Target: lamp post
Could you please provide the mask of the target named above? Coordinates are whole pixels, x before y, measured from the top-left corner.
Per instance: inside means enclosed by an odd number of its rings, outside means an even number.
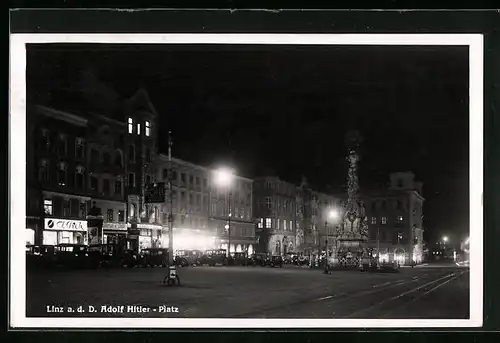
[[[328,219],[332,219],[331,220],[338,218],[338,214],[337,211],[333,210],[330,210],[328,213],[327,219],[325,221],[325,233],[326,237],[325,244],[325,257],[324,270],[324,274],[328,274],[329,270],[328,269],[328,239],[329,237],[327,229],[328,221]]]
[[[232,194],[231,185],[233,178],[233,173],[231,169],[225,168],[219,168],[215,173],[215,183],[219,186],[228,189],[228,222],[227,226],[228,236],[228,240],[227,257],[230,258],[231,236],[231,219],[232,215],[231,210],[231,202]]]

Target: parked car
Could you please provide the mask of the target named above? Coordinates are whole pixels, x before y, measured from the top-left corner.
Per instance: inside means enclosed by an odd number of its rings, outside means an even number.
[[[232,262],[232,265],[237,265],[242,266],[247,265],[249,264],[249,260],[246,253],[238,252],[231,255]]]
[[[187,267],[191,265],[186,257],[182,256],[176,256],[174,260],[174,263],[176,266]]]
[[[221,264],[226,265],[228,264],[227,251],[226,249],[210,249],[212,250],[207,250],[204,255],[201,256],[199,260],[199,264],[207,264],[211,266],[216,266],[214,265]]]
[[[272,255],[268,260],[268,265],[271,267],[278,267],[282,268],[284,261],[282,257],[283,256],[277,255]]]
[[[60,244],[55,246],[55,265],[58,266],[73,268],[85,268],[91,266],[93,261],[89,256],[88,251],[88,246],[80,244]]]
[[[267,254],[263,253],[256,253],[252,255],[249,260],[249,264],[253,266],[266,266],[267,262]]]
[[[123,267],[133,268],[134,267],[138,264],[139,260],[138,255],[135,251],[130,249],[126,249],[120,257],[120,266]]]
[[[55,247],[51,245],[26,245],[26,264],[28,268],[49,268],[55,266]]]
[[[120,256],[118,256],[115,244],[93,244],[88,246],[88,254],[92,261],[92,267],[98,266],[107,267],[118,266],[120,263]]]
[[[155,266],[164,267],[168,267],[168,249],[160,248],[147,248],[141,250],[139,260],[141,261],[138,263],[144,267],[157,267]]]

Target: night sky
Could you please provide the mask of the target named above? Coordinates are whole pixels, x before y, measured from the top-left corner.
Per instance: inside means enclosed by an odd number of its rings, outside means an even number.
[[[123,97],[130,97],[141,87],[146,89],[160,117],[160,152],[166,152],[166,136],[169,129],[173,131],[174,143],[173,156],[204,165],[233,163],[239,174],[250,177],[268,174],[278,175],[287,181],[299,183],[302,174],[317,188],[344,186],[347,172],[345,135],[349,130],[359,129],[364,137],[360,167],[360,188],[371,188],[386,182],[390,171],[413,171],[424,184],[426,240],[432,241],[444,234],[456,240],[469,234],[468,165],[469,161],[468,48],[464,47],[243,46],[178,45],[160,46],[47,46],[43,47],[33,46],[28,49],[28,99],[49,104],[61,89],[74,87],[82,78],[82,71],[91,69],[100,81],[96,84],[102,88],[110,87]]]

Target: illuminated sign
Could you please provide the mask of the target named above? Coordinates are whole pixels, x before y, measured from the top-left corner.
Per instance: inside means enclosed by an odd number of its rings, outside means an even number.
[[[70,231],[87,231],[87,221],[79,220],[71,220],[51,218],[44,218],[45,226],[44,224],[45,230]]]
[[[125,223],[103,223],[103,229],[110,230],[121,230],[126,231],[127,229],[127,227]]]

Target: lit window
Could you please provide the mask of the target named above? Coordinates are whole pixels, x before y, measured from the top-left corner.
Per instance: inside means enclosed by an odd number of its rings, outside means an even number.
[[[145,121],[145,135],[149,137],[150,135],[151,125],[150,121]]]
[[[51,199],[45,199],[44,202],[44,213],[47,215],[53,215],[53,203]]]
[[[377,218],[376,217],[372,217],[371,222],[371,224],[377,224]]]
[[[381,223],[382,225],[386,225],[387,223],[387,217],[382,217],[381,219]]]
[[[137,126],[137,135],[140,135],[142,133],[140,131],[141,127],[140,123],[138,123]]]
[[[266,218],[266,228],[271,228],[271,218]]]
[[[264,222],[263,218],[260,218],[260,220],[258,224],[258,228],[263,228],[263,220]]]
[[[64,163],[59,163],[58,167],[57,176],[57,182],[59,186],[66,186],[67,182],[67,165]]]
[[[285,230],[286,232],[287,228],[287,221],[285,220],[283,220],[283,230]]]
[[[133,133],[133,119],[129,117],[128,120],[128,133],[131,134]]]
[[[403,216],[397,216],[396,221],[397,224],[402,224],[403,222]]]
[[[84,159],[85,151],[85,143],[84,139],[80,138],[76,138],[75,143],[75,159],[80,161]]]
[[[109,222],[113,222],[114,220],[114,210],[112,209],[108,209],[107,212],[107,221]]]
[[[272,205],[272,202],[270,197],[266,197],[266,204],[267,208],[268,208],[270,209]]]

